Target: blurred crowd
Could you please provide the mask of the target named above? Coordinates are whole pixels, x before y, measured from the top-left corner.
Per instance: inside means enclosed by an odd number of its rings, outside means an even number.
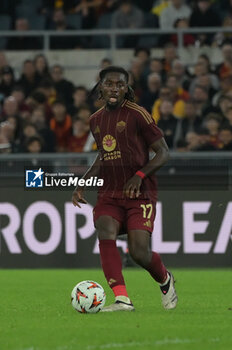
[[[163,58],[152,57],[149,50],[145,48],[136,49],[132,60],[127,68],[129,72],[130,79],[129,83],[134,89],[136,102],[144,107],[151,113],[157,124],[163,131],[167,143],[170,149],[182,152],[191,151],[232,151],[232,44],[225,42],[222,47],[222,62],[214,67],[210,62],[210,58],[203,54],[199,56],[197,62],[192,66],[187,67],[178,56],[174,45],[171,41],[165,45]],[[4,53],[0,53],[0,98],[1,102],[0,119],[0,152],[16,153],[25,152],[33,153],[48,152],[86,152],[95,150],[96,146],[89,129],[89,116],[104,104],[98,96],[91,96],[85,86],[74,86],[72,82],[66,79],[64,69],[61,65],[57,64],[50,66],[43,54],[35,55],[34,60],[28,59],[23,63],[22,73],[19,79],[15,79],[14,69],[7,60]],[[106,57],[100,63],[99,70],[115,63]]]
[[[1,0],[0,11],[1,18],[0,25],[0,30],[9,29],[26,32],[31,29],[53,30],[59,33],[51,38],[50,47],[54,49],[64,49],[109,47],[109,37],[60,36],[60,33],[66,30],[83,29],[132,28],[159,28],[164,29],[183,28],[223,27],[228,29],[232,24],[232,0],[123,0],[71,0],[67,1],[61,0]],[[170,41],[177,46],[177,35],[169,35],[156,36],[152,35],[134,35],[133,37],[123,36],[117,38],[117,47],[134,47],[142,45],[148,47],[161,47]],[[221,46],[225,40],[232,41],[232,33],[221,32],[214,34],[185,34],[183,42],[185,46],[192,45],[200,46],[205,45]],[[14,50],[41,49],[43,44],[41,38],[22,35],[8,38],[0,43],[2,49]]]

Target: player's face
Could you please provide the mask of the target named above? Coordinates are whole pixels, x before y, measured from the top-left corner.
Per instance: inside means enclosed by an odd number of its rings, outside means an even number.
[[[112,73],[114,72],[106,74],[106,75],[101,85],[101,90],[103,99],[107,102],[106,103],[107,107],[111,109],[117,108],[123,101],[128,90],[127,82],[126,81],[126,77],[121,73]]]

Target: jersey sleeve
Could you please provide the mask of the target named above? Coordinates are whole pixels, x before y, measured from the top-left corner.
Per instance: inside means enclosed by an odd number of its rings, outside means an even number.
[[[138,129],[139,134],[143,137],[145,142],[148,147],[152,145],[155,142],[164,136],[163,133],[160,128],[158,128],[154,120],[148,112],[145,109],[140,111],[137,115],[137,121]]]

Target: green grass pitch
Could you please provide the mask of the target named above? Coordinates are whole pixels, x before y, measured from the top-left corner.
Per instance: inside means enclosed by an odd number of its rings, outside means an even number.
[[[102,270],[76,270],[0,270],[0,350],[102,350],[106,349],[137,350],[146,350],[151,349],[164,350],[232,350],[232,269],[226,269],[176,269],[172,270],[177,281],[176,286],[179,298],[178,307],[174,310],[163,310],[161,305],[159,288],[145,271],[141,269],[125,269],[124,273],[130,296],[136,308],[136,312],[100,313],[91,315],[77,313],[70,305],[70,293],[75,284],[83,280],[92,279],[103,285],[107,295],[107,305],[113,301],[113,296],[105,281]]]

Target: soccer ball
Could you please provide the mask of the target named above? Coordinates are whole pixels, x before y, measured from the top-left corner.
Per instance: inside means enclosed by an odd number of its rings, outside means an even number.
[[[104,290],[102,286],[96,282],[92,281],[83,281],[79,283],[73,288],[71,295],[71,302],[74,309],[81,313],[96,313],[100,311],[104,306],[106,300],[106,296]]]

